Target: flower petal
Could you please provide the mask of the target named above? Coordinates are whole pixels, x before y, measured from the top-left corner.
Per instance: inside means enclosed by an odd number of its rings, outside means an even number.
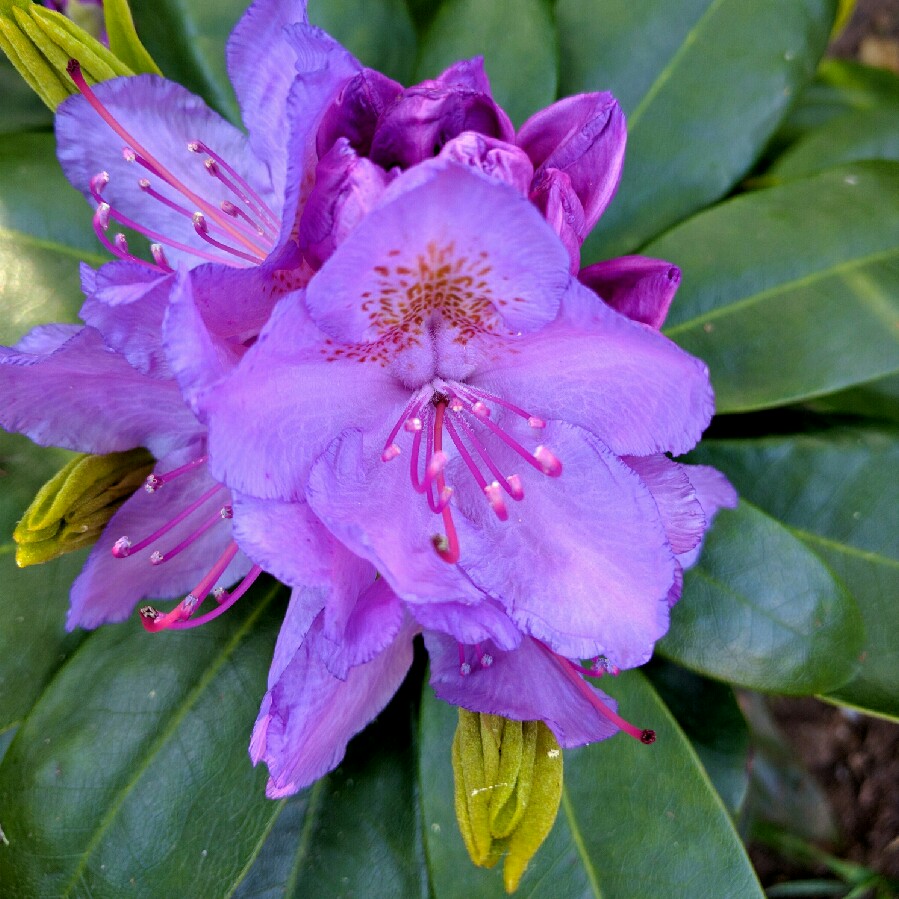
[[[282,197],[273,190],[268,169],[251,155],[244,135],[179,85],[149,74],[113,79],[94,86],[94,94],[137,144],[141,144],[172,176],[217,210],[223,201],[237,201],[234,193],[221,181],[211,176],[204,165],[205,154],[190,152],[187,144],[198,139],[220,156],[280,215]],[[131,143],[117,135],[81,95],[67,99],[56,111],[57,154],[69,181],[95,205],[90,186],[92,177],[105,171],[110,177],[101,194],[114,209],[138,225],[229,263],[248,264],[198,237],[191,216],[198,204],[137,163],[123,159],[123,148]],[[229,233],[219,232],[207,213],[211,235],[247,253],[249,248]],[[142,178],[150,182],[152,188],[185,209],[185,213],[176,211],[138,186]],[[196,256],[168,246],[165,253],[171,262],[197,263]],[[258,251],[264,259],[263,243]]]
[[[253,732],[250,755],[255,763],[264,759],[271,773],[266,793],[271,799],[289,795],[310,784],[337,766],[345,754],[348,741],[380,712],[400,685],[411,663],[413,627],[407,624],[388,647],[368,663],[352,668],[344,681],[334,677],[321,660],[320,653],[323,639],[321,619],[317,619],[306,637],[267,694]]]
[[[151,378],[133,369],[122,356],[109,349],[94,328],[82,328],[56,349],[46,354],[34,354],[0,347],[0,427],[22,433],[40,445],[53,445],[84,452],[105,453],[145,446],[159,459],[175,448],[185,446],[201,432],[201,427],[184,403],[175,383]],[[43,329],[21,345],[51,347],[55,341],[69,332],[55,328],[50,331]]]
[[[658,330],[663,324],[681,279],[681,271],[666,261],[637,256],[627,256],[600,262],[582,269],[578,275],[579,280],[593,291],[611,307],[631,319],[648,325]]]
[[[522,195],[526,196],[533,176],[533,166],[525,153],[518,148],[504,141],[469,131],[452,139],[445,144],[438,157],[468,166],[495,180],[501,181],[515,188]]]
[[[127,536],[135,543],[153,533],[216,484],[204,465],[166,484],[152,495],[139,489],[114,515],[91,552],[83,570],[72,586],[71,605],[67,620],[67,629],[78,627],[90,628],[127,618],[140,600],[149,597],[168,599],[183,596],[196,586],[232,541],[231,528],[225,522],[213,526],[186,549],[160,565],[150,564],[149,556],[156,548],[163,552],[177,545],[229,501],[229,493],[224,489],[153,545],[126,558],[116,558],[112,553],[113,544],[122,536]],[[157,472],[170,471],[197,457],[201,451],[197,446],[165,456],[157,465]],[[218,582],[227,587],[247,573],[252,564],[243,553],[238,553]]]
[[[87,298],[79,313],[85,323],[100,332],[106,345],[122,354],[136,370],[157,379],[171,378],[172,374],[161,343],[162,325],[173,277],[130,262],[121,261],[108,263],[95,272],[82,263],[82,286]]]
[[[573,188],[568,175],[556,169],[543,169],[538,177],[533,178],[534,183],[530,193],[531,202],[542,212],[548,223],[559,236],[569,253],[571,274],[576,274],[580,266],[580,247],[588,232],[582,205]]]
[[[283,195],[287,166],[287,143],[284,138],[287,97],[296,75],[296,50],[285,34],[285,26],[308,23],[305,0],[256,0],[248,8],[231,33],[226,46],[228,72],[240,105],[243,121],[249,132],[250,145],[255,156],[267,164],[272,174],[275,192]]]
[[[441,159],[399,177],[386,189],[381,205],[364,218],[307,286],[306,302],[311,314],[324,331],[343,342],[375,341],[384,335],[377,315],[404,316],[403,303],[415,296],[433,311],[468,320],[486,300],[505,325],[515,330],[530,330],[555,318],[560,298],[569,278],[567,253],[533,206],[512,188],[481,176],[467,168]],[[454,278],[448,287],[443,267],[449,265]],[[485,221],[501,223],[501,228],[484,228]],[[384,314],[381,303],[392,311]]]
[[[709,526],[720,508],[735,508],[740,500],[737,493],[724,475],[715,469],[708,466],[686,465],[682,467],[694,488],[698,501],[702,507]],[[679,556],[678,560],[683,569],[687,569],[696,563],[700,554],[702,545],[701,543],[693,549]]]
[[[439,698],[454,705],[478,712],[500,715],[513,720],[542,720],[553,732],[562,747],[571,748],[607,738],[617,732],[617,728],[601,715],[566,673],[564,663],[527,636],[516,650],[505,652],[491,646],[486,647],[493,661],[487,668],[474,662],[468,675],[461,675],[457,644],[453,639],[427,630],[424,635],[430,659],[430,682]],[[589,684],[599,701],[614,711],[617,707],[615,701]]]
[[[625,118],[615,98],[609,93],[588,93],[562,99],[528,119],[517,134],[517,142],[528,154],[536,168],[535,181],[547,169],[555,168],[568,175],[585,213],[586,233],[592,229],[616,192],[623,168],[626,133]]]
[[[424,629],[448,635],[461,644],[473,645],[490,641],[500,650],[514,650],[522,641],[521,633],[498,603],[493,600],[486,599],[482,602],[469,604],[446,602],[409,603],[406,608]]]
[[[537,332],[515,340],[515,352],[498,353],[481,364],[468,382],[524,407],[540,418],[565,420],[593,432],[617,455],[647,455],[663,451],[680,455],[692,448],[711,419],[714,404],[706,365],[649,327],[628,320],[597,300],[595,294],[573,281],[557,321]]]

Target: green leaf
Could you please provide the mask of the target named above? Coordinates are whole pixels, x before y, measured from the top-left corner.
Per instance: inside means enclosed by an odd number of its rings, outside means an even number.
[[[143,896],[209,896],[226,894],[223,884],[236,883],[249,856],[270,826],[278,806],[264,798],[265,771],[253,770],[246,750],[283,612],[284,589],[267,581],[259,583],[228,615],[199,629],[176,634],[148,635],[136,620],[99,630],[84,643],[46,689],[17,734],[0,767],[0,803],[8,846],[0,854],[0,881],[21,895],[118,897],[138,889]]]
[[[895,324],[899,302],[899,164],[884,162],[856,164],[733,199],[693,218],[645,248],[646,254],[675,261],[685,274],[664,333],[709,364],[719,412],[736,412],[775,406],[832,392],[894,372],[899,342]]]
[[[62,662],[80,643],[83,633],[65,634],[64,625],[70,584],[83,564],[83,552],[31,570],[18,569],[14,560],[15,549],[12,539],[12,530],[42,484],[52,476],[72,454],[59,450],[37,448],[25,438],[0,431],[0,585],[0,733],[9,729],[27,713],[47,682]]]
[[[762,895],[744,850],[725,809],[689,743],[655,691],[639,672],[626,672],[608,687],[626,718],[657,730],[657,743],[647,747],[622,734],[579,750],[565,750],[563,802],[554,828],[526,871],[517,895],[531,897],[593,897],[629,899],[639,896],[686,896],[709,899],[725,896],[758,897]],[[425,837],[432,888],[437,899],[504,896],[500,869],[484,870],[471,865],[455,821],[449,753],[457,718],[455,709],[435,699],[427,686],[422,701],[420,776]]]
[[[896,124],[899,119],[899,93],[894,102],[869,109],[852,111],[815,129],[798,141],[766,171],[765,180],[781,181],[811,175],[838,165],[865,160],[881,159],[899,161],[899,129]]]
[[[643,670],[687,737],[728,810],[733,818],[738,815],[745,799],[749,780],[749,731],[731,688],[723,684],[703,678],[656,656]]]
[[[402,83],[407,83],[413,78],[417,49],[417,36],[404,0],[381,0],[375,4],[367,0],[342,0],[338,3],[321,0],[312,0],[309,9],[310,22],[322,28],[354,54],[365,66],[376,69]]]
[[[723,195],[751,167],[800,89],[810,80],[827,41],[835,15],[834,0],[669,0],[557,0],[556,15],[563,64],[560,88],[562,94],[609,89],[618,97],[628,118],[629,134],[625,170],[617,196],[584,246],[585,261],[630,252],[664,229]]]
[[[0,93],[3,97],[3,114],[0,118],[0,134],[52,128],[53,114],[22,78],[5,56],[0,52]]]
[[[839,413],[866,417],[899,424],[899,370],[896,373],[863,385],[818,398],[810,403],[810,407],[816,411]]]
[[[233,899],[297,899],[316,896],[424,897],[428,894],[416,780],[410,775],[416,765],[409,694],[421,689],[418,678],[410,677],[386,710],[350,744],[346,758],[336,770],[299,795],[278,804],[278,817],[248,872],[233,895]]]
[[[551,103],[556,98],[558,54],[555,29],[548,5],[544,0],[492,0],[488,4],[477,0],[445,0],[422,41],[421,54],[416,75],[417,79],[433,78],[455,61],[480,55],[484,58],[494,97],[506,110],[516,126],[522,123],[528,116]]]
[[[774,139],[773,144],[780,147],[788,145],[801,137],[850,111],[869,110],[885,104],[894,104],[899,93],[899,76],[889,71],[846,60],[825,59],[821,63],[814,79],[799,96],[798,101]]]
[[[202,97],[213,107],[234,123],[240,123],[238,104],[227,75],[224,51],[226,41],[232,29],[248,5],[246,0],[132,0],[131,8],[137,32],[148,52],[168,78],[178,82]]]
[[[894,539],[899,527],[899,488],[894,475],[899,465],[899,431],[855,428],[842,428],[820,433],[771,437],[755,440],[704,441],[694,457],[723,469],[742,494],[788,525],[836,573],[854,596],[862,615],[866,633],[858,676],[829,694],[835,699],[881,714],[899,717],[899,609],[895,600],[899,593],[899,550]]]
[[[90,207],[65,179],[56,160],[54,139],[51,134],[32,133],[0,136],[0,268],[4,275],[2,293],[5,312],[0,327],[0,344],[12,344],[33,325],[47,321],[74,321],[83,300],[78,269],[81,258],[97,265],[106,261],[92,232]]]
[[[863,633],[859,612],[853,600],[820,559],[780,524],[743,500],[737,510],[722,510],[707,537],[698,565],[686,572],[684,596],[672,612],[671,628],[657,647],[663,655],[701,674],[753,689],[799,695],[838,689],[855,674]]]
[[[111,51],[135,73],[150,73],[160,75],[161,71],[142,44],[136,32],[127,0],[104,0],[103,7],[104,22]]]

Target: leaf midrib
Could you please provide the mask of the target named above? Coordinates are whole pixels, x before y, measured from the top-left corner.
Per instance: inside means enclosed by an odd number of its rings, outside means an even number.
[[[563,786],[561,803],[564,810],[575,847],[582,861],[592,890],[597,899],[604,899],[599,883],[597,873],[594,868],[576,820],[567,787]]]
[[[842,262],[828,268],[820,269],[797,278],[777,284],[723,306],[719,306],[679,324],[663,330],[664,335],[670,337],[684,331],[691,330],[708,322],[751,306],[782,293],[787,293],[831,277],[850,272],[858,268],[884,261],[888,261],[893,257],[899,259],[899,247],[892,248]]]
[[[250,631],[258,619],[271,603],[280,590],[280,584],[273,584],[267,594],[257,600],[255,607],[189,692],[135,769],[131,777],[117,793],[104,816],[100,820],[94,835],[82,853],[78,864],[65,888],[60,895],[65,898],[70,896],[79,879],[86,870],[90,858],[101,842],[133,788],[138,784],[154,759],[173,735],[182,721],[213,682],[218,673]]]

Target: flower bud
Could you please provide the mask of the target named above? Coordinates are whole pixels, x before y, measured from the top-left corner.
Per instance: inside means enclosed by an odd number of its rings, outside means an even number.
[[[506,892],[514,893],[529,862],[552,828],[561,800],[563,777],[562,752],[552,732],[542,721],[514,721],[495,715],[476,713],[460,708],[458,725],[452,747],[456,815],[466,847],[473,862],[482,867],[492,867],[505,854],[503,876]]]
[[[105,13],[111,48],[107,48],[94,36],[63,14],[27,0],[0,0],[0,48],[30,86],[50,109],[54,109],[77,89],[65,71],[70,59],[77,59],[87,79],[93,83],[117,77],[133,75],[137,72],[154,72],[159,74],[159,70],[136,36],[126,0],[112,0]]]
[[[80,454],[76,456],[42,487],[14,530],[13,537],[16,544],[16,562],[21,567],[42,563],[67,553],[93,544],[122,503],[138,489],[153,469],[154,459],[145,449],[139,449],[105,455]]]

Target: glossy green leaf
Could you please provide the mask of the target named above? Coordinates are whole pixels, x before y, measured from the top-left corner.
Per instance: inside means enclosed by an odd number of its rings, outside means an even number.
[[[742,846],[725,809],[690,744],[655,691],[639,672],[627,672],[608,686],[625,717],[657,730],[657,743],[647,747],[622,734],[580,750],[565,750],[564,793],[556,824],[524,875],[517,896],[545,899],[588,897],[632,899],[636,896],[688,896],[698,899],[717,899],[722,896],[758,897],[762,895]],[[449,748],[457,720],[455,709],[435,699],[426,685],[422,699],[420,776],[424,831],[433,892],[437,899],[504,896],[500,868],[485,871],[471,865],[455,823]]]
[[[128,0],[103,0],[103,14],[110,50],[136,74],[143,73],[161,74],[159,68],[142,44],[136,32]]]
[[[839,413],[876,419],[899,424],[899,371],[878,380],[812,400],[809,406],[816,411]]]
[[[816,555],[780,524],[743,500],[737,510],[722,510],[708,535],[698,564],[686,572],[683,598],[673,610],[670,631],[657,646],[661,654],[701,674],[753,689],[799,695],[837,689],[855,674],[863,633],[860,615],[853,599]]]
[[[853,61],[834,59],[824,59],[821,63],[814,79],[800,95],[797,102],[775,137],[773,143],[782,148],[827,123],[851,111],[860,111],[873,109],[884,104],[893,105],[899,95],[899,76],[887,70],[864,65]]]
[[[750,741],[748,727],[736,701],[733,690],[727,685],[701,677],[657,656],[643,670],[690,741],[694,750],[732,817],[737,816],[745,799],[748,786]]]
[[[240,122],[239,108],[227,74],[224,49],[227,37],[248,5],[247,0],[132,0],[131,8],[137,32],[146,49],[168,79],[176,81],[202,97],[212,106],[236,124]]]
[[[823,51],[834,20],[836,0],[673,0],[557,0],[556,15],[563,66],[560,88],[562,94],[609,89],[618,97],[628,118],[629,139],[624,174],[617,196],[584,246],[585,261],[630,252],[680,219],[720,197],[751,167],[800,89],[808,82]]]
[[[48,321],[74,321],[83,300],[80,288],[79,259],[100,265],[105,260],[91,228],[91,209],[84,199],[65,180],[55,156],[55,144],[52,134],[32,133],[0,136],[0,271],[4,272],[0,285],[0,298],[4,311],[0,327],[0,344],[12,344],[33,325]]]
[[[0,94],[3,98],[3,114],[0,118],[0,134],[12,133],[31,130],[46,129],[52,127],[53,117],[52,113],[22,78],[2,52],[0,52]]]
[[[18,732],[0,767],[0,803],[8,846],[0,855],[0,883],[11,885],[16,895],[120,897],[130,892],[154,896],[223,895],[223,884],[237,883],[247,860],[270,826],[278,806],[264,797],[265,772],[252,769],[246,749],[283,611],[284,589],[266,581],[256,586],[230,614],[200,629],[174,634],[148,635],[136,620],[102,629],[85,642],[49,685]]]
[[[248,872],[233,895],[234,899],[299,899],[316,896],[426,897],[428,893],[416,781],[414,777],[415,756],[410,711],[410,693],[419,689],[419,679],[412,676],[380,717],[350,743],[346,758],[336,770],[299,795],[278,804],[278,817]]]
[[[742,494],[793,528],[803,541],[822,558],[853,594],[866,626],[860,669],[855,679],[831,693],[834,698],[879,713],[899,717],[899,607],[895,601],[899,593],[899,548],[895,539],[899,529],[899,489],[895,476],[899,466],[899,431],[849,428],[811,434],[782,436],[753,440],[704,441],[695,456],[724,470]]]
[[[646,254],[675,261],[685,274],[664,333],[709,364],[719,412],[734,412],[775,406],[839,390],[894,372],[899,358],[899,337],[895,325],[899,302],[899,163],[859,163],[733,199],[693,218],[647,247]]]
[[[519,125],[532,113],[550,104],[556,98],[558,55],[555,29],[548,4],[542,0],[491,0],[490,4],[476,0],[445,0],[422,41],[416,80],[434,77],[455,61],[481,55],[484,59],[494,98],[506,110],[515,124]]]
[[[417,49],[417,36],[404,0],[381,0],[375,4],[367,0],[342,0],[338,3],[321,0],[312,0],[309,7],[310,22],[322,28],[349,50],[366,66],[376,69],[405,85],[413,78]]]
[[[838,165],[865,160],[881,159],[899,161],[899,93],[892,104],[883,104],[870,109],[852,111],[810,132],[797,142],[768,169],[764,180],[780,181],[811,175]]]

